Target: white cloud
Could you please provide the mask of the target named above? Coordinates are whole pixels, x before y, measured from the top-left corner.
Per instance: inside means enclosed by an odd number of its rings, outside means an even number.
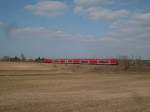
[[[5,27],[6,25],[4,22],[0,21],[0,27]]]
[[[108,20],[112,20],[112,21],[116,20],[120,18],[127,17],[129,13],[127,12],[129,11],[123,10],[113,10],[115,11],[111,10],[102,8],[88,8],[86,11],[86,12],[89,17],[90,18],[94,20],[98,20],[102,19],[106,20],[104,19]]]
[[[59,16],[63,15],[66,9],[67,9],[67,5],[62,2],[58,1],[40,1],[36,4],[32,5],[28,5],[24,8],[30,11],[35,15],[44,16]]]
[[[45,27],[20,27],[16,28],[12,28],[10,32],[9,32],[11,37],[14,38],[18,39],[21,38],[19,39],[24,38],[36,38],[34,39],[38,38],[43,39],[45,38],[62,39],[75,41],[82,42],[86,42],[97,41],[98,38],[94,35],[89,35],[74,33],[65,32],[62,30],[51,30]]]
[[[124,19],[119,21],[113,22],[113,24],[111,26],[111,31],[107,33],[102,37],[100,37],[93,35],[87,35],[70,33],[59,30],[49,30],[48,28],[42,27],[29,27],[15,28],[11,30],[11,35],[14,37],[26,37],[24,38],[30,37],[28,38],[38,37],[42,38],[44,37],[51,38],[55,38],[72,39],[81,42],[90,44],[91,43],[96,43],[102,45],[114,46],[122,47],[126,48],[126,46],[130,46],[131,47],[135,46],[142,47],[145,45],[148,46],[149,43],[150,45],[150,20],[145,21],[145,16],[142,15],[149,15],[149,13],[137,13],[139,14],[134,14],[127,19],[128,20]],[[144,20],[143,18],[144,16]]]
[[[144,48],[142,47],[150,45],[150,19],[146,19],[150,16],[146,16],[150,14],[150,13],[140,13],[138,14],[134,14],[127,20],[115,21],[117,22],[113,23],[111,27],[112,27],[112,31],[107,34],[106,33],[106,37],[110,38],[110,39],[112,38],[118,40],[119,44],[118,42],[118,47],[122,47],[127,48],[127,46],[131,46],[128,48]],[[114,45],[116,46],[117,44],[115,43]]]
[[[113,50],[117,52],[118,54],[123,53],[130,54],[134,53],[133,54],[137,53],[139,56],[141,52],[146,53],[147,51],[145,50],[150,49],[150,21],[149,17],[150,13],[148,12],[146,13],[134,13],[131,15],[126,19],[121,19],[117,21],[113,21],[113,23],[111,26],[111,30],[102,37],[103,36],[99,37],[94,35],[80,34],[65,32],[61,30],[51,30],[45,27],[28,27],[12,28],[10,32],[10,36],[14,37],[23,38],[42,38],[40,39],[49,38],[55,38],[64,40],[64,38],[67,44],[67,40],[71,40],[73,43],[74,41],[88,46],[87,48],[87,50],[89,46],[89,49],[93,48],[97,49],[96,51],[107,49],[109,51]]]
[[[69,38],[70,34],[66,33],[62,31],[56,30],[57,31],[50,30],[44,27],[22,27],[18,28],[13,28],[10,33],[10,34],[12,37],[23,38]]]
[[[10,33],[12,37],[20,37],[21,38],[22,37],[29,38],[33,37],[31,38],[38,37],[39,37],[43,35],[43,37],[46,35],[48,35],[49,31],[46,29],[42,27],[35,28],[29,27],[23,27],[21,28],[13,28]]]
[[[148,19],[150,14],[150,13],[146,12],[148,13],[134,13],[126,19],[122,19],[114,22],[113,23],[111,26],[111,30],[103,36],[94,38],[96,37],[95,36],[88,38],[84,38],[82,41],[82,42],[87,44],[88,45],[92,48],[96,49],[97,52],[99,49],[103,50],[105,49],[109,51],[113,50],[115,52],[119,54],[136,55],[144,55],[149,52],[148,49],[150,49],[150,19]]]
[[[3,25],[3,22],[0,21],[0,25]]]
[[[76,0],[74,1],[75,5],[74,12],[77,14],[83,15],[88,17],[93,20],[105,20],[114,21],[119,19],[128,17],[130,12],[124,9],[113,10],[106,7],[104,6],[112,3],[112,0]]]
[[[80,6],[86,8],[93,6],[91,7],[95,6],[98,6],[112,3],[112,0],[74,0],[74,2],[76,6]]]

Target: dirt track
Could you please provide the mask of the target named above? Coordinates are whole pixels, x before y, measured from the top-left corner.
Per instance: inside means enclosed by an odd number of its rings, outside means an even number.
[[[0,112],[150,112],[150,73],[145,73],[140,74],[140,73],[135,74],[123,73],[109,73],[109,74],[97,72],[84,72],[92,66],[81,66],[75,65],[74,68],[76,69],[72,69],[73,66],[69,67],[65,65],[43,64],[37,63],[39,64],[33,63],[0,63]],[[80,69],[83,68],[83,70]]]

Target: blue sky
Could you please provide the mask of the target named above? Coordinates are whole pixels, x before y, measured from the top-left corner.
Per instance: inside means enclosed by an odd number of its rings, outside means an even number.
[[[101,57],[108,56],[112,57],[124,55],[133,56],[141,56],[150,59],[150,1],[148,0],[0,0],[0,56],[10,55],[11,56],[19,55],[23,53],[28,57],[53,57],[57,58],[66,57]]]

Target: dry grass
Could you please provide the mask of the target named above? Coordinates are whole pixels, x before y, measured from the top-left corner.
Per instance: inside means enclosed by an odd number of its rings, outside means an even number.
[[[100,73],[99,68],[104,69],[98,66],[76,65],[55,65],[51,64],[31,63],[8,63],[0,63],[0,112],[150,112],[150,77],[149,73],[134,73],[134,76],[130,73],[109,73],[109,74],[101,72]],[[98,70],[99,72],[95,72]],[[111,68],[106,69],[112,69]]]

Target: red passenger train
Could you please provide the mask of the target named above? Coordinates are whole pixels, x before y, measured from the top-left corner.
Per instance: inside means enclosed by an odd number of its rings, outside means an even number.
[[[110,65],[118,65],[119,63],[118,59],[44,59],[44,63],[53,63],[68,64],[86,64],[101,65],[105,64]]]

